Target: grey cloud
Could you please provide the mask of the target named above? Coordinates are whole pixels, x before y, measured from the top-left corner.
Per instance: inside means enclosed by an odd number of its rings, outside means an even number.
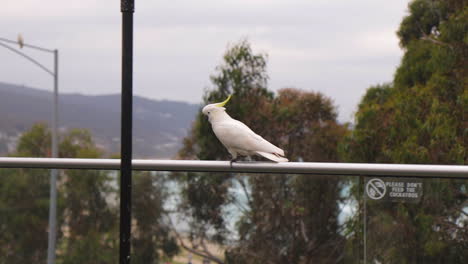
[[[200,102],[205,88],[210,86],[209,76],[220,62],[227,45],[245,37],[249,39],[255,51],[265,52],[269,54],[270,87],[275,90],[287,86],[320,91],[333,98],[340,110],[340,120],[348,122],[359,100],[369,85],[390,81],[401,55],[396,38],[394,34],[405,12],[407,1],[365,0],[327,0],[268,1],[264,0],[224,1],[217,0],[189,1],[137,1],[135,16],[135,93],[152,98],[184,100],[194,102]],[[72,2],[75,6],[66,1],[51,0],[48,4],[55,8],[34,10],[32,2],[9,2],[7,9],[0,10],[0,23],[2,27],[2,37],[15,38],[18,32],[22,32],[27,42],[60,50],[60,88],[62,92],[77,92],[95,94],[120,92],[120,34],[121,21],[118,3],[112,0]],[[51,78],[39,70],[4,50],[0,50],[0,58],[4,58],[9,64],[0,64],[0,80],[48,89],[52,87]],[[40,60],[50,66],[52,61],[49,55],[36,54]]]

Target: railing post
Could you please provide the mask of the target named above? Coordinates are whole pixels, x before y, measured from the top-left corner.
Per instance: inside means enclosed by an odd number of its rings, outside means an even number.
[[[120,249],[119,254],[120,264],[126,264],[130,263],[131,242],[131,211],[132,169],[131,165],[132,157],[132,102],[133,96],[132,86],[133,68],[133,22],[134,0],[121,0],[122,24],[122,78],[121,113],[121,160],[120,169],[121,173],[120,182]]]

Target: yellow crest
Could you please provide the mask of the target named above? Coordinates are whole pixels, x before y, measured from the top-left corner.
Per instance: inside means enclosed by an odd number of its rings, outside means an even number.
[[[215,106],[219,107],[223,107],[230,99],[232,95],[229,95],[227,99],[225,101],[215,104]]]

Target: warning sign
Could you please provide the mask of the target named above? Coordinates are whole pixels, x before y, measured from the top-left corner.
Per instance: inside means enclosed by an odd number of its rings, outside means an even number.
[[[386,193],[386,189],[385,184],[381,179],[372,179],[368,181],[366,185],[366,192],[369,198],[376,200],[378,200],[384,197]]]
[[[417,179],[388,178],[387,178],[367,178],[365,185],[365,193],[368,198],[374,200],[392,201],[415,202],[419,202],[423,193],[423,184],[421,180]]]

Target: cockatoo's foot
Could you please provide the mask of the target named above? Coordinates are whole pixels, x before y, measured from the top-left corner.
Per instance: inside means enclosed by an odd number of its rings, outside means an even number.
[[[237,160],[237,158],[234,158],[230,160],[230,166],[231,170],[233,167],[232,166],[233,162],[236,162]]]

